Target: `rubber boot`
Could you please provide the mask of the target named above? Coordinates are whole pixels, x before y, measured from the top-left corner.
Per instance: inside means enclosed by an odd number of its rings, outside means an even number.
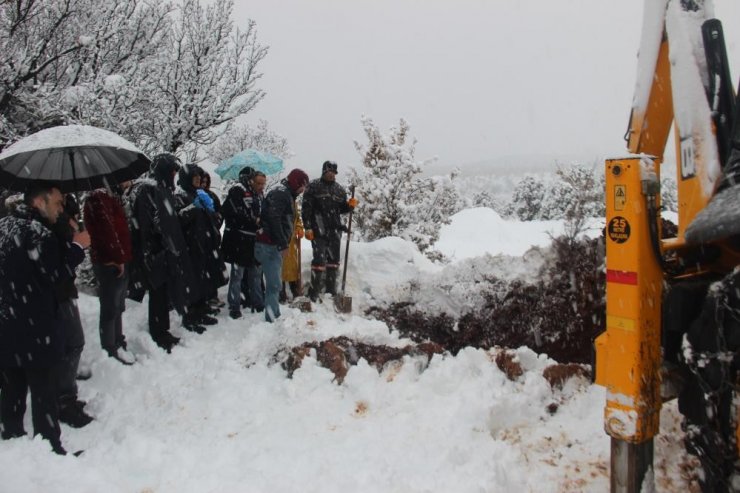
[[[333,296],[337,295],[337,277],[338,269],[326,269],[325,287],[325,291]]]
[[[311,272],[311,285],[309,291],[309,296],[312,302],[316,302],[321,292],[321,288],[323,287],[324,281],[325,271],[313,270]]]

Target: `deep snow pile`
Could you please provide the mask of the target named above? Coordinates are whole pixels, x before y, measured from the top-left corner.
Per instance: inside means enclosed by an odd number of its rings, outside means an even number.
[[[43,440],[24,438],[0,442],[0,489],[4,492],[105,491],[116,492],[461,491],[605,491],[608,487],[609,440],[603,431],[604,390],[579,377],[569,380],[562,389],[553,389],[541,373],[553,362],[522,347],[516,353],[525,373],[513,382],[496,366],[493,352],[473,349],[427,359],[408,356],[380,372],[363,361],[350,368],[341,385],[333,382],[334,375],[309,355],[289,379],[281,365],[271,363],[278,352],[305,342],[344,336],[366,343],[399,347],[410,343],[378,321],[361,318],[361,306],[405,295],[412,280],[429,299],[444,300],[448,293],[424,284],[437,276],[455,277],[455,265],[461,265],[460,274],[475,272],[475,262],[500,276],[526,275],[528,260],[517,257],[498,257],[500,240],[516,236],[523,245],[541,233],[541,225],[500,221],[483,240],[488,247],[488,258],[461,260],[443,268],[431,263],[410,244],[394,237],[368,244],[352,244],[348,289],[356,304],[353,315],[339,315],[325,302],[310,314],[287,308],[278,323],[269,325],[257,313],[235,322],[222,313],[218,324],[201,336],[182,331],[173,315],[174,330],[184,341],[169,356],[153,345],[146,330],[146,306],[129,302],[124,330],[139,363],[127,368],[104,356],[97,337],[97,300],[83,294],[79,302],[88,341],[83,358],[92,368],[93,379],[80,383],[80,394],[97,420],[79,431],[63,425],[63,441],[68,450],[86,450],[80,458],[55,456]],[[681,449],[676,406],[670,403],[662,412],[664,434],[656,441],[657,491],[686,491],[687,485],[681,475],[687,460]],[[491,218],[486,210],[464,213],[462,221],[477,230]],[[451,225],[456,234],[467,234],[457,217]],[[307,264],[311,250],[305,249],[303,259]],[[32,429],[28,412],[25,429]]]

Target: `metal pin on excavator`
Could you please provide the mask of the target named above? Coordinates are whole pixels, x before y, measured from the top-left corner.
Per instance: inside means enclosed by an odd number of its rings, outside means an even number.
[[[606,161],[606,207],[607,329],[596,340],[596,383],[607,387],[604,427],[611,440],[611,492],[652,491],[653,438],[658,434],[661,405],[666,400],[678,396],[690,453],[698,455],[704,471],[699,480],[704,491],[731,491],[740,487],[738,471],[737,404],[736,394],[740,340],[740,253],[740,106],[731,80],[721,22],[711,18],[711,3],[697,0],[646,0],[636,89],[627,137],[629,157]],[[660,214],[660,167],[671,129],[675,136],[678,204],[678,230],[675,237],[663,238]]]

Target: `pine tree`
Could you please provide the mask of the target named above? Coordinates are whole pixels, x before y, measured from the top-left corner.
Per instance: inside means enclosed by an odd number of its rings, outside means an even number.
[[[450,216],[456,212],[460,199],[453,183],[456,174],[426,179],[420,178],[423,163],[415,159],[415,141],[409,137],[410,125],[403,119],[384,136],[370,118],[363,117],[361,121],[368,140],[368,144],[355,143],[355,147],[362,156],[362,167],[361,171],[352,170],[351,182],[356,186],[361,205],[355,213],[357,231],[362,239],[369,241],[390,236],[398,236],[414,242],[424,252],[438,239],[441,226],[450,222]]]

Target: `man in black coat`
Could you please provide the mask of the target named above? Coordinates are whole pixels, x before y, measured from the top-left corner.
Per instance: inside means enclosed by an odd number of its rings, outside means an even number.
[[[237,319],[241,317],[241,305],[242,281],[246,269],[249,287],[250,305],[256,308],[264,306],[261,283],[262,271],[254,257],[255,238],[258,227],[262,200],[261,191],[264,187],[266,179],[265,174],[256,172],[250,166],[240,170],[239,183],[230,188],[222,206],[222,212],[225,222],[224,237],[221,245],[224,261],[232,264],[230,275],[228,297],[229,313],[232,318]]]
[[[59,242],[50,229],[63,211],[63,197],[58,187],[47,183],[38,183],[31,186],[24,195],[24,201],[11,214],[0,220],[0,367],[2,375],[2,391],[0,395],[0,419],[3,425],[2,438],[7,439],[25,435],[23,420],[26,408],[26,395],[30,388],[32,407],[32,420],[35,434],[40,434],[51,443],[53,450],[61,455],[66,453],[61,443],[61,435],[58,418],[58,378],[56,371],[65,351],[65,341],[56,292],[56,286],[70,277],[74,265],[79,264],[84,257],[83,247],[87,241],[78,233],[74,233],[70,247],[66,252],[61,252]]]
[[[273,322],[280,316],[279,299],[279,293],[282,286],[281,273],[283,255],[287,254],[290,241],[293,234],[293,229],[295,210],[295,200],[304,190],[309,180],[308,175],[300,169],[293,169],[281,183],[270,191],[264,201],[261,216],[261,229],[257,235],[255,249],[255,258],[261,264],[265,277],[265,319],[269,322]]]
[[[338,168],[337,163],[326,160],[323,164],[321,178],[312,181],[308,186],[303,196],[302,209],[302,216],[305,232],[305,238],[312,242],[313,256],[311,267],[311,280],[309,294],[312,301],[316,301],[325,283],[326,292],[335,295],[338,269],[340,264],[341,236],[345,229],[341,219],[341,214],[349,213],[357,204],[357,200],[353,198],[347,199],[347,191],[335,181]]]
[[[179,171],[178,189],[175,195],[175,205],[196,277],[196,281],[199,287],[199,295],[194,297],[195,301],[189,304],[187,312],[183,317],[183,326],[188,330],[200,333],[204,331],[202,325],[214,325],[218,320],[210,315],[211,309],[207,301],[217,295],[218,288],[226,284],[225,266],[220,253],[220,239],[215,212],[215,205],[209,195],[200,187],[203,169],[193,164],[188,164]]]
[[[134,254],[129,287],[129,298],[141,303],[145,293],[149,292],[149,330],[154,342],[169,353],[180,340],[171,334],[169,312],[172,307],[184,316],[188,304],[197,299],[199,288],[195,279],[186,244],[175,208],[174,179],[180,167],[179,162],[175,156],[170,154],[159,154],[152,159],[150,178],[138,179],[124,196],[125,206],[130,223],[132,246]]]
[[[85,343],[84,332],[77,304],[78,292],[75,283],[76,275],[74,269],[78,264],[74,264],[70,273],[56,285],[57,300],[59,304],[59,317],[62,323],[65,336],[65,354],[58,373],[59,383],[59,420],[75,428],[84,427],[94,419],[84,411],[85,402],[78,399],[78,389],[76,380],[80,359]],[[87,248],[90,244],[89,232],[80,230],[78,219],[80,210],[74,195],[68,194],[65,199],[64,209],[57,221],[49,227],[57,238],[62,256],[66,258],[70,249],[76,249],[74,242],[76,237],[79,245]]]

